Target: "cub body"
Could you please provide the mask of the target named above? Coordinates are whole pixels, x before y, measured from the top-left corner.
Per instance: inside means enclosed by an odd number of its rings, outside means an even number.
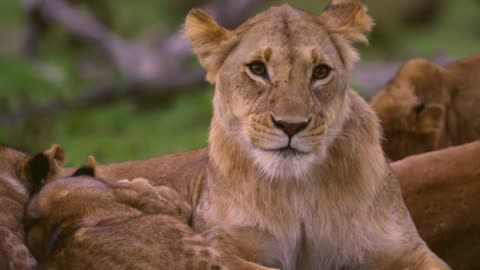
[[[101,269],[175,269],[180,270],[225,269],[258,269],[249,267],[250,263],[239,260],[231,256],[223,256],[208,245],[207,241],[188,226],[188,220],[191,214],[190,206],[184,198],[172,189],[164,186],[153,187],[148,180],[141,178],[111,182],[87,176],[80,176],[51,181],[30,202],[27,213],[28,244],[41,266],[47,269],[70,269],[74,270]]]
[[[0,239],[0,269],[11,270],[19,270],[36,269],[37,263],[26,246],[23,223],[24,221],[24,209],[27,204],[31,194],[41,183],[59,174],[64,160],[64,154],[62,149],[58,145],[54,145],[49,149],[34,156],[29,156],[10,147],[0,146]]]

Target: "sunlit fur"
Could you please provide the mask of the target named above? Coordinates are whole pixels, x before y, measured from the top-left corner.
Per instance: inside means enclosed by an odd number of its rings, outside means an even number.
[[[396,160],[412,155],[444,148],[450,146],[463,144],[480,138],[480,110],[476,104],[480,103],[480,56],[475,56],[450,63],[444,67],[424,59],[411,59],[403,65],[393,79],[383,87],[371,101],[371,105],[380,118],[384,132],[383,148],[389,158]]]

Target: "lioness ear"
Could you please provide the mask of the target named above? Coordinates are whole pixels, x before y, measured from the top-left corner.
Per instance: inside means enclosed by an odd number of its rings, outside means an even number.
[[[185,25],[185,33],[191,43],[192,47],[200,62],[207,72],[207,80],[211,83],[215,83],[218,70],[222,64],[232,46],[231,41],[232,37],[231,32],[219,25],[215,20],[202,10],[198,9],[193,9],[187,14]]]
[[[49,149],[35,155],[27,160],[25,168],[27,177],[35,190],[42,186],[49,179],[54,177],[59,174],[65,162],[65,153],[62,147],[54,143]]]
[[[358,42],[368,43],[368,40],[365,34],[371,31],[374,25],[374,21],[367,13],[367,8],[361,4],[360,0],[333,0],[330,4],[320,16],[321,20],[336,42],[341,54],[343,63],[350,69],[359,58],[358,54],[352,46],[353,43]]]
[[[434,132],[440,128],[441,128],[444,119],[445,111],[445,106],[438,104],[433,104],[429,105],[426,105],[425,109],[420,112],[417,119],[417,126],[419,130],[425,133],[429,133]]]

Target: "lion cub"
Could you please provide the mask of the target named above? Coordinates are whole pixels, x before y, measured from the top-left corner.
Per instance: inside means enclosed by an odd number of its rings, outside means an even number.
[[[414,59],[409,61],[402,66],[393,80],[386,85],[371,101],[371,105],[380,118],[384,131],[383,149],[391,159],[398,160],[411,155],[435,150],[451,146],[464,144],[480,138],[480,55],[451,63],[444,67],[424,59]]]
[[[47,184],[29,204],[27,214],[28,244],[41,266],[47,269],[166,269],[191,270],[250,269],[268,269],[232,258],[227,258],[209,246],[203,237],[194,233],[188,226],[191,210],[185,199],[172,189],[164,186],[153,187],[148,180],[141,178],[111,182],[88,176],[81,175],[76,177],[60,179]],[[84,166],[75,175],[93,171]]]
[[[29,156],[23,153],[8,147],[0,146],[0,256],[0,269],[5,270],[11,270],[36,269],[36,262],[25,245],[25,240],[23,224],[24,218],[24,209],[29,199],[31,192],[38,188],[43,182],[54,177],[59,173],[64,162],[64,153],[62,148],[54,144],[51,148],[34,156]]]

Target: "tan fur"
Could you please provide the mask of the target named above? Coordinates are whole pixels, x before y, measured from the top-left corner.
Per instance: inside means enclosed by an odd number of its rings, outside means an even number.
[[[187,17],[185,32],[192,42],[192,46],[208,73],[208,80],[215,83],[214,114],[211,125],[208,149],[139,161],[96,167],[95,175],[115,182],[123,178],[142,177],[150,178],[154,186],[166,186],[177,192],[190,203],[192,211],[189,223],[196,232],[202,233],[210,246],[222,254],[232,254],[254,263],[286,270],[295,269],[450,269],[430,251],[418,234],[402,199],[399,185],[383,156],[377,118],[366,102],[348,87],[348,73],[357,59],[351,42],[362,41],[364,32],[371,28],[371,19],[357,0],[335,1],[321,16],[314,16],[286,5],[270,9],[254,17],[232,31],[222,28],[204,12],[193,10]],[[289,138],[272,119],[288,123],[306,123],[301,131]],[[313,68],[323,63],[333,68],[330,75],[320,80],[312,80]],[[262,61],[267,67],[268,77],[260,77],[253,74],[247,66],[254,61]],[[69,193],[52,189],[51,197],[47,195],[48,187],[54,187],[55,181],[41,192],[37,200],[41,202],[43,198],[68,198]],[[160,226],[143,229],[143,237],[167,237],[158,233]],[[118,198],[99,204],[110,213]],[[73,207],[72,214],[81,216],[81,212]],[[149,248],[139,253],[150,254]],[[73,182],[64,182],[67,189]],[[46,216],[50,223],[56,218]],[[183,246],[174,241],[166,243]],[[38,209],[48,209],[48,204]],[[62,216],[62,210],[54,212]],[[158,249],[166,248],[159,244]]]
[[[38,183],[57,176],[60,172],[64,159],[64,154],[62,149],[58,145],[54,145],[49,149],[37,155],[38,159],[27,155],[8,147],[0,146],[0,240],[0,269],[11,270],[36,269],[36,262],[25,245],[25,240],[23,224],[24,218],[24,209],[29,199],[30,194]]]
[[[193,232],[187,225],[192,211],[188,202],[179,194],[171,188],[164,186],[153,187],[147,179],[122,180],[112,183],[86,176],[55,180],[46,185],[28,206],[28,241],[32,251],[44,269],[167,269],[186,270],[267,269],[221,253],[210,247],[203,237]]]
[[[480,102],[480,55],[455,62],[443,67],[424,59],[414,59],[409,61],[401,67],[394,79],[389,83],[372,99],[371,104],[373,108],[379,116],[384,129],[385,139],[383,143],[384,150],[391,159],[396,160],[412,155],[444,148],[450,146],[459,145],[476,140],[480,138],[480,108],[477,106]]]
[[[406,204],[421,235],[432,249],[439,255],[454,269],[480,269],[480,262],[477,257],[480,252],[480,169],[478,160],[480,159],[480,141],[407,158],[391,164],[393,170],[399,177]]]

